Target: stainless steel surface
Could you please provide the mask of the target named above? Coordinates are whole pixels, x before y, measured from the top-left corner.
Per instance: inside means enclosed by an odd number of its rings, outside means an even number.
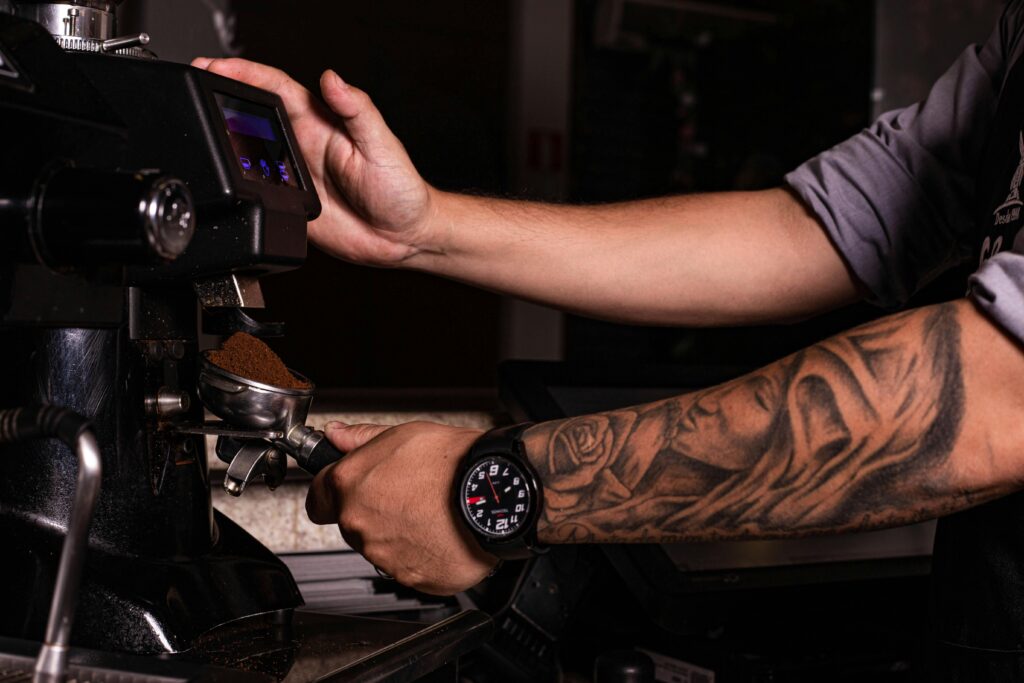
[[[191,405],[191,399],[188,393],[184,391],[171,390],[162,386],[155,395],[146,397],[145,406],[148,413],[158,417],[170,417],[187,413]]]
[[[251,429],[281,431],[289,438],[295,426],[304,425],[312,402],[314,387],[308,380],[297,373],[291,373],[309,384],[309,389],[285,389],[258,382],[232,374],[203,358],[199,378],[199,395],[206,408],[231,426]]]
[[[304,425],[297,425],[290,431],[286,437],[286,442],[289,447],[288,452],[298,458],[303,460],[308,459],[314,450],[326,436],[322,431],[312,429]]]
[[[493,636],[494,624],[490,617],[476,609],[459,613],[381,649],[361,659],[317,679],[317,683],[378,682],[395,683],[418,680],[426,674],[436,670],[442,664],[456,661],[460,655],[483,644]]]
[[[146,205],[145,213],[147,220],[145,228],[148,241],[158,255],[166,260],[173,260],[185,252],[195,233],[196,222],[194,204],[191,193],[185,184],[179,180],[165,177],[155,180],[145,201]]]
[[[125,49],[137,47],[143,47],[149,44],[151,39],[148,33],[143,32],[138,34],[128,35],[120,37],[104,40],[101,46],[102,52],[117,52]]]
[[[64,680],[67,664],[67,657],[82,571],[88,546],[89,528],[99,495],[102,471],[99,446],[92,429],[84,429],[78,437],[76,448],[78,467],[76,486],[67,533],[63,544],[44,642],[35,664],[33,683],[59,683]]]
[[[101,41],[113,38],[116,34],[116,4],[113,2],[88,0],[84,2],[79,1],[57,2],[15,2],[15,11],[18,15],[41,24],[53,35]]]
[[[154,56],[143,48],[149,43],[149,34],[142,33],[125,36],[117,36],[117,19],[116,10],[123,0],[66,0],[62,2],[45,2],[29,0],[18,0],[5,7],[0,3],[0,11],[9,11],[43,25],[63,49],[73,51],[114,54],[133,57],[146,58]]]
[[[224,489],[230,495],[237,497],[241,495],[249,482],[267,472],[268,458],[275,447],[263,441],[250,441],[241,445],[231,460],[225,476]]]
[[[285,389],[261,383],[232,374],[203,358],[198,382],[200,398],[207,409],[226,423],[227,429],[219,431],[221,437],[239,438],[249,444],[253,438],[260,439],[252,449],[231,445],[222,438],[218,442],[217,455],[229,465],[224,484],[225,489],[231,496],[240,496],[251,479],[263,475],[271,488],[283,478],[284,458],[279,458],[276,464],[280,471],[268,467],[266,461],[277,453],[267,449],[268,442],[303,463],[308,462],[312,453],[325,437],[324,433],[305,425],[313,397],[314,385],[296,372],[292,374],[306,382],[310,388],[299,390]],[[245,432],[237,433],[237,429],[279,432],[277,436],[263,437]],[[212,434],[212,430],[204,426],[203,433]],[[234,448],[233,455],[222,451]]]
[[[198,281],[194,283],[194,290],[203,306],[213,308],[223,308],[227,307],[242,308],[264,308],[265,304],[259,281],[254,277],[234,275]]]
[[[208,436],[223,436],[238,439],[263,439],[272,441],[284,438],[284,433],[280,431],[268,430],[252,430],[228,426],[221,422],[209,422],[201,425],[174,426],[173,430],[181,434],[190,434]]]
[[[114,49],[105,49],[104,45],[108,42],[96,39],[67,36],[54,36],[55,41],[62,49],[72,52],[85,52],[111,54],[139,58],[154,58],[153,54],[144,48],[136,45]],[[119,37],[111,40],[121,40]]]

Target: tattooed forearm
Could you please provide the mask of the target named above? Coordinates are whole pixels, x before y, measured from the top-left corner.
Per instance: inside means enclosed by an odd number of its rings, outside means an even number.
[[[545,507],[539,530],[541,539],[551,542],[584,541],[668,541],[690,539],[775,537],[882,527],[914,521],[965,506],[944,490],[937,479],[962,427],[964,401],[958,309],[951,304],[894,316],[843,334],[743,378],[712,389],[640,407],[539,425],[526,434],[526,448],[544,483]]]

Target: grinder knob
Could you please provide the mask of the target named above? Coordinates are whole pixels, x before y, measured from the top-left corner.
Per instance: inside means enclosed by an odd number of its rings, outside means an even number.
[[[31,240],[42,263],[55,268],[87,266],[151,264],[175,260],[186,250],[195,232],[195,208],[191,193],[182,181],[158,174],[113,172],[69,167],[57,171],[40,184],[35,201]]]

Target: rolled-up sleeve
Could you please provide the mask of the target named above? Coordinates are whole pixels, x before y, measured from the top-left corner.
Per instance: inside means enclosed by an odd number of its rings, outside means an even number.
[[[897,307],[939,273],[961,261],[975,220],[975,177],[997,108],[1008,59],[1016,34],[1021,2],[1011,2],[992,37],[982,46],[970,46],[935,84],[926,99],[916,105],[882,115],[871,127],[807,162],[785,177],[787,183],[817,218],[846,262],[868,291],[868,300],[885,307]]]
[[[987,260],[982,266],[969,280],[971,296],[979,307],[984,311],[1009,334],[1024,345],[1024,230],[1015,240],[1012,250],[1000,253]]]

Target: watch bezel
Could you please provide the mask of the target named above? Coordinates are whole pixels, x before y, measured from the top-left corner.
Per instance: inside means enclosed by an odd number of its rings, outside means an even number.
[[[464,518],[474,534],[486,538],[489,543],[497,543],[506,542],[524,535],[532,526],[535,520],[536,502],[538,488],[535,476],[531,468],[524,466],[521,458],[510,456],[507,452],[497,451],[488,451],[470,460],[460,478],[457,492],[459,505]],[[487,531],[475,522],[471,511],[466,502],[466,490],[470,477],[482,464],[489,460],[504,461],[515,467],[522,474],[528,490],[528,506],[522,521],[513,532],[505,534],[493,534]]]
[[[535,532],[540,511],[543,507],[543,493],[536,473],[532,465],[520,451],[521,443],[517,438],[513,452],[491,448],[474,453],[472,449],[461,465],[454,492],[454,502],[464,524],[485,550],[498,551],[511,546],[522,546],[529,549],[536,548]],[[493,457],[503,458],[517,465],[525,477],[530,491],[530,502],[524,522],[516,532],[505,536],[497,537],[488,535],[480,530],[470,518],[463,494],[467,478],[476,465],[481,461]]]

